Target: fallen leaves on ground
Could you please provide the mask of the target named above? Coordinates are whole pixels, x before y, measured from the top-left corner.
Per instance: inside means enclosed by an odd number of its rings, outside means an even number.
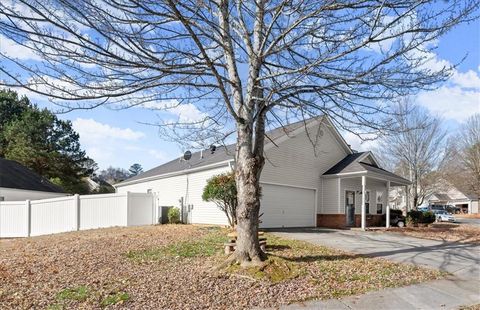
[[[405,235],[422,238],[452,242],[471,243],[480,243],[480,228],[472,225],[464,225],[446,224],[438,225],[437,223],[436,227],[416,227],[394,228],[390,228],[386,231],[392,232],[401,233]]]
[[[150,308],[161,309],[242,309],[256,307],[276,307],[280,305],[310,299],[323,299],[361,293],[368,291],[420,282],[438,278],[442,276],[439,272],[373,258],[367,258],[297,241],[282,239],[272,235],[267,235],[272,264],[253,276],[244,269],[212,271],[212,267],[217,265],[225,259],[219,234],[227,234],[221,229],[201,226],[183,225],[162,225],[139,227],[102,229],[22,239],[0,241],[0,309],[60,309],[81,308],[86,309],[117,308],[140,309]]]

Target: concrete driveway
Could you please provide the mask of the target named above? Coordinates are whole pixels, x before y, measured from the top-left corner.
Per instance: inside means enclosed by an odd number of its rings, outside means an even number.
[[[371,309],[373,304],[377,309],[456,309],[460,306],[480,303],[480,246],[476,245],[445,242],[402,236],[392,233],[337,230],[329,229],[292,229],[273,232],[282,237],[306,241],[315,244],[341,249],[349,252],[387,259],[403,263],[408,263],[449,272],[453,275],[443,280],[435,281],[399,288],[388,289],[357,296],[348,297],[338,300],[314,301],[283,307],[289,309]]]
[[[399,234],[379,232],[367,232],[352,230],[314,229],[286,230],[276,232],[276,234],[286,237],[310,242],[316,244],[323,245],[344,250],[349,252],[384,258],[403,263],[409,263],[434,268],[454,274],[462,278],[471,278],[480,279],[480,246],[471,244],[466,244],[438,241],[404,236]]]

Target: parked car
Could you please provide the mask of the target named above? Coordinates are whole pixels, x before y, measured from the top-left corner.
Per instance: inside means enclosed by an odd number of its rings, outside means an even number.
[[[460,214],[461,212],[461,208],[453,205],[430,205],[429,207],[431,211],[437,210],[439,211],[444,210],[452,214]]]
[[[398,212],[391,212],[390,215],[390,225],[393,226],[404,227],[406,222],[405,217],[406,216],[404,216]],[[384,213],[383,218],[383,222],[384,224],[386,220],[386,216]]]
[[[455,222],[455,217],[444,210],[433,210],[432,212],[434,213],[437,221],[440,222]]]
[[[425,212],[429,211],[429,207],[425,207],[427,206],[423,207],[418,207],[418,211]]]

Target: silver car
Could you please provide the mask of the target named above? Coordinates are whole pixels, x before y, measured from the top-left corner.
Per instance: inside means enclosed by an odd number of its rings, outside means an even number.
[[[437,221],[440,222],[455,222],[455,217],[444,210],[433,210],[432,212],[434,213]]]

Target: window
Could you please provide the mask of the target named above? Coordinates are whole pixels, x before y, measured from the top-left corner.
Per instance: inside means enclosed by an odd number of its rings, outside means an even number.
[[[377,191],[376,194],[376,200],[377,210],[377,214],[382,214],[383,212],[383,192],[379,191]]]

